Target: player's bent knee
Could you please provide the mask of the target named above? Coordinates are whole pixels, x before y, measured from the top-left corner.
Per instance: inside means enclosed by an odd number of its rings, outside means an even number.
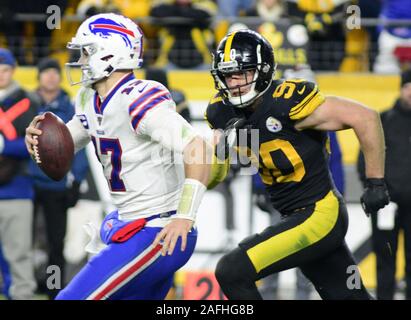
[[[221,286],[231,283],[248,279],[254,278],[255,272],[252,268],[249,267],[250,263],[245,253],[239,248],[237,248],[225,255],[220,259],[217,265],[215,273],[216,278],[220,285]]]
[[[232,263],[235,261],[231,255],[231,253],[228,254],[223,256],[218,262],[216,267],[215,274],[216,278],[220,285],[220,287],[222,283],[231,282],[233,274],[230,274],[230,269],[232,269],[233,265]]]

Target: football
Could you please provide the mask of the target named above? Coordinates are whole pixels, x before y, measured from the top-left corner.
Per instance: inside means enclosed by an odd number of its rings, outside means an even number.
[[[56,181],[61,180],[68,172],[70,170],[74,155],[74,145],[72,137],[65,123],[57,116],[50,112],[46,112],[44,115],[44,119],[38,122],[36,127],[42,131],[41,135],[35,137],[38,141],[38,145],[33,148],[35,153],[35,160],[38,165],[47,176]]]

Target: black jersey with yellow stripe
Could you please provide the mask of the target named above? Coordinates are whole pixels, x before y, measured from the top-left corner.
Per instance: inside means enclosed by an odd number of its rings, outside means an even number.
[[[333,187],[328,167],[327,132],[309,129],[300,131],[295,129],[295,123],[311,114],[325,99],[316,84],[303,80],[279,80],[274,81],[268,89],[257,102],[257,106],[253,112],[247,109],[241,109],[225,105],[218,95],[211,99],[206,111],[205,117],[212,129],[225,129],[231,118],[246,117],[247,121],[245,125],[248,129],[258,129],[258,150],[250,146],[239,146],[240,150],[244,147],[254,153],[254,157],[259,158],[259,172],[269,194],[274,207],[284,214],[286,214],[313,204],[324,197]]]

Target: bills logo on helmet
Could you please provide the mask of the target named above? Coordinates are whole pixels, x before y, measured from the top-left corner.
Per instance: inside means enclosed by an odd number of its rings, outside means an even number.
[[[94,34],[100,36],[104,38],[108,38],[113,34],[117,34],[121,36],[128,47],[132,48],[132,44],[128,36],[134,37],[135,36],[133,32],[120,23],[114,21],[110,19],[103,18],[99,18],[89,24],[90,31]]]

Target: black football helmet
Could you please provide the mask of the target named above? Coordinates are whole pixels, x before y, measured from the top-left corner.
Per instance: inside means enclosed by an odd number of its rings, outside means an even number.
[[[213,62],[211,71],[215,84],[215,88],[219,91],[224,103],[224,104],[242,108],[251,104],[267,90],[273,79],[275,72],[276,66],[272,47],[267,40],[257,33],[248,29],[230,32],[219,44],[216,51],[213,55]],[[249,70],[255,70],[254,76],[252,81],[245,84],[247,86],[251,84],[251,89],[245,94],[241,94],[240,89],[237,87],[239,91],[239,96],[233,96],[230,91],[234,89],[228,87],[225,80],[225,76],[235,73],[244,73]]]

